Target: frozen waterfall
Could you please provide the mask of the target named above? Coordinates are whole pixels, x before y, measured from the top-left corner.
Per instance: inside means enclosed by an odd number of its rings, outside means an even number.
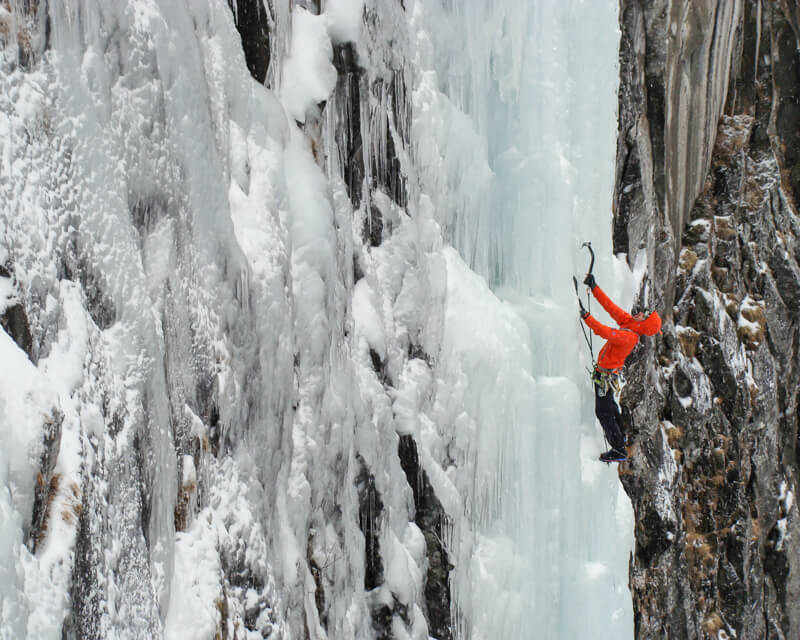
[[[463,638],[619,638],[632,636],[632,610],[627,585],[627,559],[632,546],[633,514],[615,471],[595,460],[605,446],[593,412],[593,396],[587,373],[589,354],[579,328],[571,275],[583,276],[589,256],[579,248],[582,241],[591,240],[598,256],[595,275],[623,305],[631,300],[635,283],[623,262],[611,256],[611,199],[614,171],[618,33],[616,2],[541,2],[484,0],[477,2],[416,4],[417,54],[422,74],[417,89],[417,111],[430,102],[445,106],[445,135],[419,115],[418,135],[424,159],[433,138],[441,146],[436,155],[451,159],[441,171],[432,161],[422,181],[450,217],[442,221],[464,260],[489,282],[504,303],[487,314],[473,312],[472,323],[505,338],[502,327],[514,326],[528,346],[509,359],[507,352],[487,344],[477,366],[484,370],[491,361],[492,375],[482,374],[472,400],[485,428],[494,430],[479,446],[478,456],[492,457],[500,479],[499,494],[476,504],[477,540],[472,541],[475,552],[469,575],[457,578],[457,601],[471,613]],[[476,335],[469,338],[475,344],[489,339]]]
[[[610,0],[322,0],[265,2],[271,56],[265,85],[250,76],[229,0],[15,0],[0,3],[0,310],[7,329],[0,336],[0,638],[358,639],[452,637],[464,640],[631,636],[632,614],[626,575],[634,522],[615,470],[595,460],[604,447],[586,371],[590,363],[579,328],[571,278],[586,268],[580,242],[591,239],[597,252],[596,278],[624,305],[637,285],[623,261],[611,256],[610,202],[613,177],[618,33],[615,3]],[[428,579],[437,561],[438,591],[431,596]]]

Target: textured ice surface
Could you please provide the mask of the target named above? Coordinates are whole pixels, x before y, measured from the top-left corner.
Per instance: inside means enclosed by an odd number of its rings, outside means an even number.
[[[374,638],[370,612],[386,603],[395,637],[425,638],[425,538],[414,521],[413,494],[397,455],[400,435],[414,437],[421,467],[448,515],[443,539],[449,553],[457,638],[528,638],[532,619],[543,637],[589,637],[599,625],[618,636],[631,635],[630,604],[624,582],[632,519],[613,472],[593,459],[603,446],[593,415],[570,277],[585,265],[579,241],[595,240],[598,280],[625,304],[635,285],[610,253],[610,197],[614,134],[616,19],[614,3],[434,2],[345,1],[323,4],[322,16],[287,2],[274,2],[270,90],[251,80],[226,0],[67,0],[42,4],[38,17],[0,9],[3,45],[0,55],[0,256],[14,277],[0,279],[1,299],[23,301],[33,333],[33,363],[3,332],[0,406],[0,592],[4,601],[0,638],[106,637],[231,637],[234,628],[251,637]],[[337,84],[332,51],[351,41],[365,69],[359,119],[367,196],[356,207],[348,200],[334,135],[348,114],[331,106],[318,112]],[[33,551],[30,522],[45,430],[57,411],[63,416],[45,535]],[[403,205],[376,187],[391,138],[409,191]],[[382,573],[379,585],[365,593],[365,522],[375,515]],[[385,231],[379,247],[365,242],[361,227],[373,208],[380,211]],[[381,501],[365,511],[358,492],[368,483]],[[407,92],[412,112],[398,108]]]
[[[473,485],[458,487],[467,498],[466,524],[456,525],[454,537],[464,559],[472,558],[467,575],[456,572],[454,584],[463,637],[530,637],[532,620],[540,637],[593,637],[598,626],[615,638],[632,634],[632,611],[626,587],[627,557],[632,544],[630,504],[618,487],[615,470],[596,462],[604,444],[593,414],[593,397],[585,369],[590,363],[578,324],[571,275],[583,276],[590,256],[578,246],[591,239],[597,254],[596,277],[623,306],[629,302],[636,283],[624,263],[610,257],[610,206],[614,164],[617,32],[615,3],[488,2],[415,4],[413,19],[417,66],[414,98],[413,131],[421,184],[431,197],[444,230],[470,268],[487,280],[503,303],[476,287],[463,296],[449,281],[442,361],[457,359],[454,392],[465,414],[452,418],[456,440],[466,451]],[[448,359],[449,338],[462,349]],[[447,276],[453,280],[459,271],[451,260]],[[487,343],[489,332],[499,344]]]

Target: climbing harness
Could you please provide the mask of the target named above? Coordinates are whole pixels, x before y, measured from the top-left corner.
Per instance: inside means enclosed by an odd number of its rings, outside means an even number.
[[[592,382],[602,391],[602,395],[606,395],[610,389],[614,393],[615,397],[619,395],[624,385],[621,372],[612,370],[605,369],[595,364],[592,374]]]
[[[620,395],[625,383],[621,370],[611,370],[595,365],[591,378],[593,386],[596,387],[600,396],[604,397],[611,393],[614,401],[619,408],[620,404]],[[603,430],[603,437],[607,447],[612,447]],[[627,445],[627,437],[623,431],[622,435]]]

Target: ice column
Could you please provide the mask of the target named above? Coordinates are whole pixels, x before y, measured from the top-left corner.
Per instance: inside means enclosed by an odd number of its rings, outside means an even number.
[[[515,448],[498,459],[513,468],[496,469],[506,495],[499,498],[495,522],[476,522],[476,550],[486,555],[483,571],[494,575],[485,585],[502,584],[503,605],[488,605],[497,596],[486,586],[484,613],[475,613],[477,593],[470,596],[473,622],[462,629],[462,635],[474,638],[493,628],[508,638],[632,637],[632,608],[627,585],[627,557],[632,545],[632,516],[629,502],[617,480],[617,470],[595,460],[605,445],[594,417],[592,390],[586,373],[591,361],[579,327],[571,276],[584,274],[589,254],[579,248],[582,241],[591,239],[599,260],[594,269],[599,282],[624,305],[632,299],[633,279],[622,262],[611,255],[611,203],[615,155],[618,30],[616,1],[484,1],[417,5],[412,23],[417,35],[418,78],[415,109],[428,108],[418,119],[420,132],[440,114],[439,133],[418,138],[422,189],[435,195],[439,219],[462,257],[526,323],[536,397],[511,399],[536,409],[513,424],[479,425],[479,429],[497,429]],[[457,585],[456,599],[465,597]]]

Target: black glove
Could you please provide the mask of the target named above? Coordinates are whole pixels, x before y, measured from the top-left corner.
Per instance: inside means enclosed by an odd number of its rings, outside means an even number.
[[[582,301],[578,300],[580,309],[580,316],[583,321],[584,319],[590,315],[588,311],[583,307]]]
[[[597,286],[597,283],[592,273],[589,273],[584,280],[584,284],[588,286],[591,290],[592,289]]]

